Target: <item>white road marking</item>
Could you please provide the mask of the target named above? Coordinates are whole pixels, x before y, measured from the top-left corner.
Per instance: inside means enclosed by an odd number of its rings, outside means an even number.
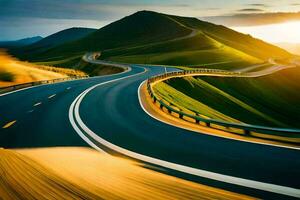
[[[276,144],[264,143],[265,142],[252,141],[241,139],[229,137],[221,135],[215,135],[210,133],[203,130],[201,130],[201,133],[206,134],[211,136],[216,137],[224,138],[238,141],[251,143],[263,145],[272,146],[282,148],[284,148],[296,150],[300,150],[300,147],[293,147],[281,145]],[[178,126],[177,124],[175,124],[171,123],[158,118],[147,111],[143,105],[140,94],[141,86],[147,81],[145,80],[139,85],[138,90],[138,95],[139,103],[141,107],[144,111],[146,113],[151,117],[154,119],[166,124],[180,128],[186,130],[199,133],[191,128]]]
[[[47,98],[50,99],[56,96],[56,94],[54,94],[50,96]]]
[[[41,105],[42,103],[43,102],[39,102],[33,105],[34,107],[37,106]]]
[[[86,94],[98,86],[118,81],[127,78],[134,76],[134,75],[120,78],[95,85],[87,89],[78,96],[72,103],[69,110],[69,119],[72,126],[79,135],[90,145],[98,150],[100,148],[84,135],[80,128],[93,139],[98,142],[102,145],[115,151],[125,155],[145,162],[150,163],[167,168],[186,173],[193,175],[210,179],[223,182],[237,185],[260,190],[266,191],[289,196],[296,197],[300,197],[300,191],[299,189],[283,186],[267,183],[225,175],[208,171],[190,167],[162,160],[137,153],[118,146],[111,143],[107,141],[100,137],[87,127],[84,123],[80,117],[79,110],[79,106]],[[73,113],[75,117],[74,121]],[[140,74],[135,74],[136,75]]]
[[[144,67],[144,71],[140,73],[132,75],[125,77],[120,78],[105,82],[98,84],[95,85],[89,88],[83,92],[78,96],[77,97],[72,103],[69,110],[69,118],[70,122],[72,125],[74,129],[83,140],[92,147],[97,150],[103,153],[104,153],[108,154],[105,151],[100,148],[95,144],[87,137],[84,134],[77,126],[74,119],[73,115],[73,111],[75,104],[79,98],[87,93],[93,89],[98,86],[103,85],[107,83],[114,82],[118,80],[119,80],[131,77],[147,72],[147,71]]]
[[[71,109],[72,108],[73,108],[75,103],[77,100],[81,95],[77,97],[74,102],[73,101],[70,107],[69,114],[69,119],[71,123],[71,124],[75,124],[73,127],[80,137],[92,147],[98,151],[103,153],[107,154],[107,153],[96,145],[86,137],[76,125],[74,120],[73,115]]]

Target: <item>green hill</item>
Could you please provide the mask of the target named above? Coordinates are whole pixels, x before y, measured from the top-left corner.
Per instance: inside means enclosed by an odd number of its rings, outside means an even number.
[[[32,61],[53,61],[69,59],[70,57],[79,56],[88,51],[102,51],[101,59],[133,63],[165,64],[170,65],[182,65],[194,67],[205,65],[215,68],[228,68],[239,67],[263,62],[269,58],[283,58],[292,56],[284,50],[247,35],[236,32],[223,26],[217,25],[199,20],[195,18],[182,17],[163,14],[150,11],[141,11],[110,24],[86,36],[76,40],[73,39],[52,47],[46,46],[48,48],[36,45],[28,49],[21,49],[17,54],[18,57],[24,58]],[[37,50],[32,52],[32,48]],[[71,37],[72,34],[67,34]]]
[[[38,41],[34,43],[20,48],[15,51],[15,53],[21,57],[23,59],[29,58],[27,59],[32,60],[33,60],[35,56],[45,52],[50,49],[65,43],[68,42],[76,40],[86,36],[91,33],[95,31],[97,29],[85,28],[77,28],[73,27],[75,28],[66,29],[53,34]]]

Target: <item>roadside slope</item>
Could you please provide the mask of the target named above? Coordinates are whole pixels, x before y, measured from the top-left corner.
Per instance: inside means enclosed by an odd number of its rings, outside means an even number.
[[[300,97],[298,92],[300,88],[298,81],[300,70],[299,66],[282,70],[268,75],[256,77],[227,77],[191,76],[176,78],[172,78],[154,85],[154,91],[161,97],[179,107],[185,110],[195,111],[209,118],[230,122],[234,122],[231,117],[247,124],[287,128],[299,128],[299,119],[300,109],[299,105]],[[227,117],[216,114],[221,113]],[[190,102],[197,102],[192,104]]]

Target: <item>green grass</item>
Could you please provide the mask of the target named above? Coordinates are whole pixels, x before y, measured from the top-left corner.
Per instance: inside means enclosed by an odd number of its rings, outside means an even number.
[[[163,97],[172,96],[172,98],[166,99],[179,106],[197,111],[212,118],[224,120],[224,118],[212,115],[207,109],[203,109],[202,103],[212,109],[227,116],[238,120],[245,123],[278,127],[293,127],[300,128],[299,119],[300,121],[300,86],[299,82],[300,68],[290,68],[270,75],[256,78],[219,77],[196,77],[174,78],[169,80],[164,83],[160,83],[155,86],[155,90],[159,91]],[[187,104],[192,101],[200,102],[196,104]],[[172,95],[180,92],[181,96]]]
[[[243,60],[230,60],[228,61],[212,63],[206,63],[195,65],[180,67],[181,69],[186,70],[193,70],[196,68],[203,68],[218,69],[227,70],[242,69],[242,68],[254,65],[255,63]]]
[[[108,57],[108,59],[119,62],[132,63],[147,63],[151,64],[174,65],[184,65],[193,68],[200,66],[211,68],[213,67],[218,68],[224,68],[223,66],[224,62],[232,62],[227,68],[233,69],[240,66],[239,64],[249,65],[261,62],[263,61],[237,50],[227,46],[203,34],[199,33],[194,37],[178,41],[170,42],[166,44],[156,46],[152,46],[127,50],[127,52],[121,53],[121,56],[116,56]],[[104,53],[104,58],[111,54],[111,51],[108,55]],[[211,65],[211,63],[220,63],[216,65]],[[120,54],[120,49],[118,53]]]
[[[155,84],[154,90],[155,94],[167,101],[170,102],[177,107],[186,112],[197,112],[201,111],[202,117],[207,118],[216,118],[231,122],[238,122],[238,120],[236,120],[228,116],[223,114],[212,108],[190,97],[179,91],[167,84],[163,82],[161,82],[156,85]]]
[[[117,62],[134,63],[147,63],[151,64],[174,65],[182,65],[189,66],[192,68],[199,66],[205,66],[210,63],[226,62],[234,60],[240,62],[234,62],[229,65],[228,64],[228,68],[232,69],[240,66],[235,64],[245,63],[243,64],[247,65],[251,65],[257,63],[261,61],[252,57],[230,48],[230,47],[223,46],[222,48],[204,50],[190,51],[166,52],[168,53],[138,55],[124,56],[112,57],[109,59]],[[220,63],[219,68],[223,68],[221,64]]]
[[[40,62],[36,62],[35,64],[42,65],[53,66],[57,67],[70,68],[84,72],[90,76],[94,76],[111,74],[118,73],[124,71],[123,69],[116,67],[106,66],[97,64],[93,64],[87,63],[81,59],[83,57],[80,55],[76,55],[68,58],[63,58],[60,60],[55,60],[58,58],[51,59],[49,59],[53,61]]]

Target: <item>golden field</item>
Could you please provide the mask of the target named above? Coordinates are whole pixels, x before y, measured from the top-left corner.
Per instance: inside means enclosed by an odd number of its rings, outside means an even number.
[[[10,86],[13,85],[31,82],[54,79],[63,78],[70,76],[82,76],[86,74],[77,70],[69,69],[52,67],[40,65],[36,65],[31,63],[25,62],[20,61],[6,53],[4,50],[0,50],[0,87]]]
[[[4,199],[109,199],[253,199],[250,197],[211,187],[174,177],[149,169],[149,166],[132,161],[103,154],[89,148],[79,147],[54,147],[52,148],[29,149],[15,150],[8,150],[0,149],[0,196]]]

